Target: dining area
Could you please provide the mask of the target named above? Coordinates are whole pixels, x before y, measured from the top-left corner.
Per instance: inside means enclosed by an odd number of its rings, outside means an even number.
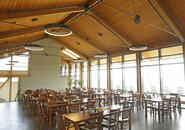
[[[142,121],[142,125],[144,125],[143,122],[151,121],[152,120],[160,124],[165,123],[169,121],[177,120],[177,118],[181,117],[182,112],[180,96],[174,93],[167,95],[163,95],[147,93],[141,94],[135,93],[131,91],[125,92],[121,90],[92,89],[78,88],[69,92],[63,93],[52,90],[42,89],[32,90],[28,90],[22,94],[22,99],[21,104],[23,111],[30,113],[33,117],[37,117],[38,122],[41,129],[48,127],[51,129],[66,130],[91,130],[96,129],[101,130],[105,129],[123,130],[127,129],[129,130],[136,129],[135,126],[139,121],[135,120],[138,118]],[[78,90],[78,94],[76,93]],[[142,116],[140,115],[142,112]]]

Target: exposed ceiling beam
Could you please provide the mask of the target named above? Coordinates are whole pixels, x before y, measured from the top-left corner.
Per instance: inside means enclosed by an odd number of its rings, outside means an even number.
[[[103,16],[96,11],[95,10],[91,10],[91,12],[89,12],[89,15],[92,17],[104,26],[110,31],[118,38],[122,41],[124,45],[128,46],[132,46],[133,44],[123,33],[118,30],[120,29],[118,29],[109,21]]]
[[[83,12],[84,10],[84,8],[80,6],[72,6],[70,7],[66,7],[52,8],[42,9],[32,10],[16,11],[11,11],[0,13],[0,18],[1,20],[14,19],[26,17],[28,17],[42,15],[54,14],[59,13],[72,13]]]
[[[181,28],[179,26],[176,20],[175,19],[174,15],[172,13],[169,9],[164,1],[165,0],[148,0],[149,3],[156,12],[165,23],[177,36],[180,41],[183,42],[185,41],[185,35]]]
[[[78,33],[73,30],[73,35],[81,39],[89,45],[94,48],[97,52],[105,54],[108,52],[104,51],[104,50],[93,43],[91,41],[87,40],[88,39],[84,37]]]
[[[81,58],[86,61],[87,61],[88,57],[87,59],[87,56],[86,56],[80,52],[74,49],[62,41],[56,38],[52,37],[51,39],[57,43],[58,44],[65,48],[69,49],[70,50],[79,55],[80,57]]]
[[[43,32],[44,33],[42,29],[43,29],[43,26],[38,26],[40,27],[30,28],[26,28],[17,30],[4,32],[0,33],[0,40],[7,39],[7,38],[21,36],[21,35],[24,36],[25,35],[34,33],[39,32]]]

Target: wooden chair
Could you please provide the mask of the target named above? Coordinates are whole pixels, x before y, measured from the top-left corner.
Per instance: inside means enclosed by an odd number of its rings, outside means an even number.
[[[119,123],[121,127],[121,130],[123,130],[123,127],[125,123],[128,123],[129,129],[130,130],[131,130],[131,107],[130,106],[126,107],[123,106],[123,111],[122,109],[121,116],[119,118]]]
[[[96,101],[89,101],[91,102],[87,102],[85,105],[86,109],[94,109],[96,105],[95,106]]]
[[[108,128],[108,130],[113,129],[117,129],[118,127],[118,123],[120,111],[120,107],[119,109],[110,110],[110,114],[108,115],[108,119],[107,117],[103,119],[102,126],[103,127]]]
[[[101,112],[96,113],[92,113],[91,112],[90,117],[89,119],[85,121],[85,125],[80,126],[80,130],[102,130],[102,123],[101,125],[103,118],[103,111]]]

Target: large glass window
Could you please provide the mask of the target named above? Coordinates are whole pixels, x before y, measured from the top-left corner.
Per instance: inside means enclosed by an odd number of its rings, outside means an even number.
[[[160,61],[161,69],[162,89],[162,93],[177,93],[184,94],[185,92],[184,85],[185,87],[184,80],[184,68],[183,51],[182,46],[174,46],[176,47],[165,48],[161,49],[161,57]]]
[[[29,55],[28,57],[29,53],[27,52],[25,53],[21,53],[23,54],[13,56],[13,61],[11,61],[11,57],[7,57],[7,58],[0,59],[0,70],[4,70],[5,71],[10,70],[10,65],[12,62],[13,66],[12,68],[14,72],[15,71],[28,71],[28,61]]]
[[[99,64],[99,88],[107,89],[107,59],[100,59],[99,62],[100,66]]]
[[[159,65],[159,57],[158,50],[153,50],[151,51],[142,52],[141,55],[141,68],[142,84],[142,91],[144,92],[159,93],[160,91],[160,82]]]
[[[99,80],[98,73],[98,60],[93,60],[95,61],[91,61],[90,64],[90,87],[93,88],[98,88],[98,78]]]
[[[123,60],[124,58],[123,65],[123,83],[124,81],[123,89],[129,91],[133,91],[137,92],[137,76],[136,61],[136,54],[131,54],[127,55],[122,56],[124,57]]]
[[[87,62],[83,62],[85,63],[82,63],[82,75],[83,85],[81,86],[86,87],[87,87]]]
[[[117,56],[119,57],[112,57],[111,60],[111,89],[122,89],[122,80],[123,82],[122,77],[122,56]]]
[[[151,51],[142,52],[141,55],[141,68],[142,80],[142,84],[143,92],[148,92],[159,93],[159,92],[167,94],[172,93],[176,93],[185,94],[184,83],[184,65],[183,50],[181,45],[179,46],[171,47],[153,50]]]
[[[68,76],[68,65],[62,65],[61,68],[61,76]]]

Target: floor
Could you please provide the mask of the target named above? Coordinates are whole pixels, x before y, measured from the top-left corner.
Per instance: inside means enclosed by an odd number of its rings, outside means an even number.
[[[23,110],[20,104],[16,102],[11,102],[13,103],[0,103],[0,130],[40,130],[40,126],[38,120],[38,118],[34,116],[25,110]],[[165,119],[163,123],[158,121],[158,119],[156,119],[150,118],[150,115],[148,115],[148,119],[146,120],[144,116],[144,110],[140,109],[142,110],[134,110],[134,112],[132,114],[132,130],[185,130],[185,110],[182,110],[182,114],[175,117],[173,115],[172,120],[168,119]],[[42,129],[45,130],[58,130],[55,128],[51,128],[53,129],[48,128],[48,126],[46,126]]]

